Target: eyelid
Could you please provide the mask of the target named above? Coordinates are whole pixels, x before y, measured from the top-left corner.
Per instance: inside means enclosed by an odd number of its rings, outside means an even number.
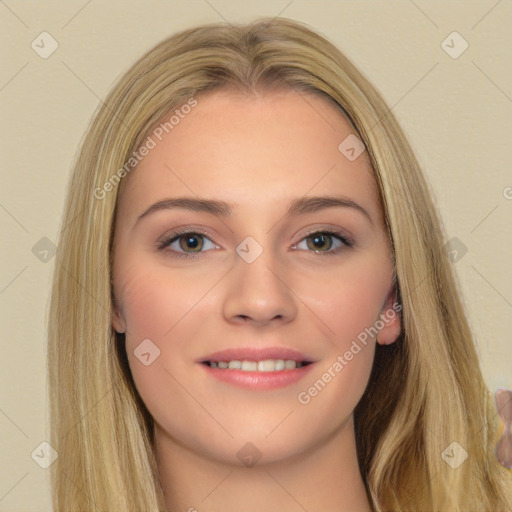
[[[192,233],[200,234],[210,239],[217,236],[211,231],[207,228],[202,227],[194,225],[185,225],[187,226],[178,227],[170,230],[165,234],[160,237],[157,242],[157,246],[164,242],[167,242],[172,239],[181,235]]]

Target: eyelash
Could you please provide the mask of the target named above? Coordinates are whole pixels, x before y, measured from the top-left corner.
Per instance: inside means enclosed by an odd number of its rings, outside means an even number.
[[[185,235],[198,235],[206,237],[211,241],[207,233],[200,230],[195,230],[191,231],[189,227],[183,229],[179,229],[172,233],[159,243],[157,247],[157,250],[171,252],[173,257],[184,258],[194,258],[199,256],[206,251],[191,253],[181,252],[169,249],[169,245]],[[326,235],[337,239],[342,242],[344,247],[338,247],[337,249],[326,251],[308,251],[324,256],[332,256],[337,254],[345,248],[353,247],[353,242],[341,233],[336,231],[328,230],[319,230],[317,229],[305,235],[299,242],[299,243],[315,234]]]

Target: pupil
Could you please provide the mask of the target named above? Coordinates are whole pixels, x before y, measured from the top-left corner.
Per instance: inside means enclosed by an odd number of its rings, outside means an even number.
[[[321,249],[322,247],[322,245],[324,245],[326,241],[326,235],[315,235],[313,239],[313,243],[316,247]]]
[[[197,235],[194,235],[187,237],[185,242],[187,246],[188,249],[194,249],[198,247],[199,245],[199,236]]]

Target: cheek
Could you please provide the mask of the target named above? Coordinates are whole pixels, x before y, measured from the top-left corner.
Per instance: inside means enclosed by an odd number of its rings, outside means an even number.
[[[384,259],[370,255],[370,257],[358,259],[354,258],[353,264],[342,265],[337,269],[314,281],[314,287],[311,279],[305,278],[301,285],[302,291],[297,293],[310,308],[316,318],[322,321],[325,326],[323,330],[334,347],[339,350],[346,350],[357,337],[367,329],[374,326],[378,319],[387,296],[391,288],[392,278],[392,264]]]
[[[330,330],[329,348],[323,358],[304,384],[297,396],[297,400],[306,419],[311,425],[311,432],[327,428],[335,429],[349,417],[359,402],[366,388],[372,369],[376,343],[372,329],[379,315],[381,303],[376,297],[375,280],[366,280],[361,276],[356,280],[347,279],[343,285],[330,286],[331,290],[322,296],[322,300],[330,294],[332,299],[318,304],[320,314]]]
[[[196,303],[212,285],[207,282],[199,283],[194,280],[187,279],[187,283],[181,281],[176,272],[168,275],[161,269],[152,268],[151,263],[146,261],[143,265],[123,265],[123,276],[117,282],[116,296],[119,295],[123,315],[126,322],[126,348],[130,369],[138,392],[156,422],[166,426],[167,430],[177,437],[189,443],[197,442],[198,433],[190,427],[189,420],[198,415],[198,406],[190,397],[187,391],[191,387],[188,381],[192,357],[190,340],[199,335],[194,329],[198,328],[199,323],[190,324],[190,320],[197,309]]]
[[[121,311],[127,327],[127,337],[134,343],[146,338],[154,339],[156,343],[164,339],[179,321],[190,312],[200,297],[207,283],[187,277],[183,277],[178,273],[165,272],[161,265],[157,266],[142,260],[138,262],[120,262],[119,269],[115,281],[116,285],[115,289]]]
[[[315,406],[339,411],[342,416],[355,407],[363,393],[370,375],[374,357],[376,328],[384,302],[391,288],[392,276],[392,264],[381,257],[371,255],[367,258],[355,260],[353,265],[341,266],[327,278],[318,281],[319,286],[309,287],[310,293],[302,295],[304,301],[321,321],[324,325],[323,332],[327,334],[330,346],[327,354],[304,389],[304,400],[299,403],[315,402]],[[340,396],[344,405],[340,408]],[[305,292],[307,283],[303,283]]]

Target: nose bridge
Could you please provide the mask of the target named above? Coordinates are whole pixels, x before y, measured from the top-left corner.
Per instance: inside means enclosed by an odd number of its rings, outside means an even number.
[[[257,322],[267,322],[279,317],[282,321],[289,321],[296,313],[295,297],[286,283],[288,274],[285,264],[279,258],[271,244],[269,235],[264,238],[264,244],[262,244],[252,236],[248,236],[237,245],[234,261],[234,267],[230,275],[230,279],[224,302],[224,314],[228,320],[242,317],[252,319]]]

